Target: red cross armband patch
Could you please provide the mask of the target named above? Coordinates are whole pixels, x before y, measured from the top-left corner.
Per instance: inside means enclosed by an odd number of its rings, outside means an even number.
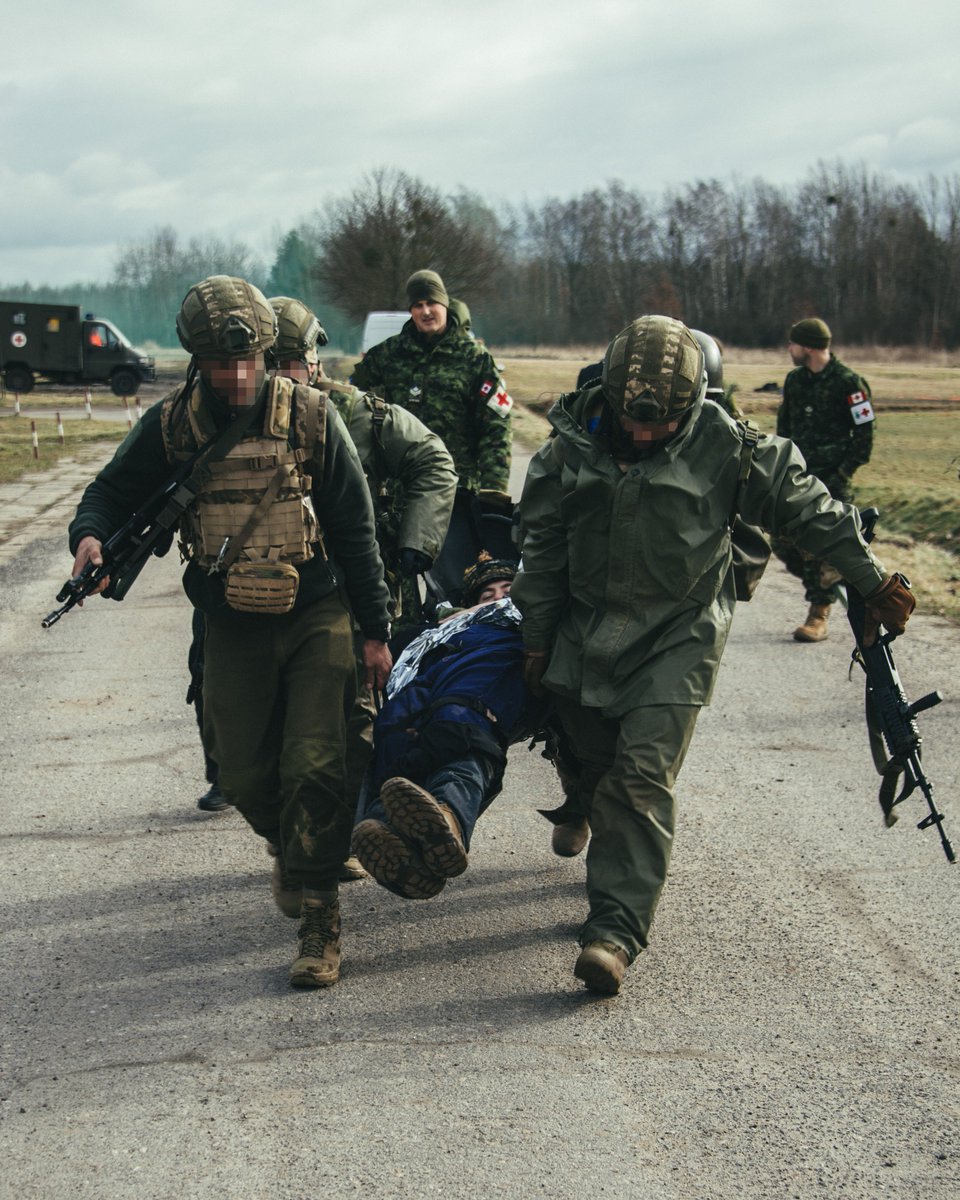
[[[874,421],[874,413],[870,401],[861,390],[847,396],[847,402],[850,407],[851,416],[854,423],[858,425]]]
[[[480,386],[480,395],[486,399],[487,407],[502,416],[507,416],[513,407],[513,402],[502,381],[494,380],[487,380]]]

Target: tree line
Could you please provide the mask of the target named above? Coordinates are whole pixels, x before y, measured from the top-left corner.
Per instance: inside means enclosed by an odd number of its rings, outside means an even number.
[[[74,303],[112,319],[134,340],[171,345],[174,317],[187,288],[207,274],[243,275],[272,295],[297,295],[316,309],[333,345],[352,353],[367,311],[405,308],[404,282],[411,272],[427,265],[441,272],[450,293],[469,304],[476,330],[495,346],[600,344],[644,311],[670,314],[733,345],[780,346],[789,324],[803,315],[821,315],[845,344],[892,344],[954,349],[960,344],[960,177],[930,177],[921,184],[901,183],[856,166],[819,164],[801,183],[777,187],[758,179],[746,182],[697,181],[655,196],[614,181],[567,199],[549,198],[538,204],[496,205],[465,189],[447,194],[393,167],[374,170],[349,194],[333,198],[278,238],[272,263],[261,263],[244,243],[211,237],[183,241],[172,228],[159,229],[119,252],[109,282],[55,288],[10,284],[0,285],[0,298]]]

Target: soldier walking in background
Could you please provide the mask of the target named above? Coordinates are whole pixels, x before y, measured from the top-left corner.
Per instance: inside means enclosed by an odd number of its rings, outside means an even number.
[[[208,448],[180,526],[180,547],[187,561],[183,584],[190,601],[205,616],[204,741],[217,765],[223,793],[275,852],[275,882],[295,896],[300,920],[298,952],[290,974],[294,987],[321,987],[337,982],[340,966],[339,870],[348,853],[354,806],[344,803],[345,725],[357,690],[350,615],[337,589],[341,577],[356,620],[364,633],[363,658],[367,685],[382,686],[390,669],[388,596],[376,543],[372,506],[360,463],[341,420],[320,392],[266,375],[265,354],[277,336],[276,315],[260,291],[242,279],[215,275],[189,289],[177,318],[178,337],[192,356],[186,383],[147,412],[84,494],[69,532],[76,576],[88,562],[102,562],[102,543],[132,511],[168,479],[172,466]]]
[[[704,353],[686,326],[667,317],[647,316],[630,323],[607,347],[601,385],[563,396],[549,413],[555,433],[531,461],[520,504],[524,554],[511,594],[522,614],[526,685],[536,694],[544,686],[557,695],[557,709],[578,760],[592,834],[587,856],[588,913],[574,974],[593,990],[615,994],[629,964],[644,946],[667,872],[674,835],[674,788],[701,706],[709,702],[736,603],[729,521],[736,495],[743,520],[792,537],[803,550],[828,559],[866,599],[873,641],[878,621],[900,633],[915,601],[901,577],[887,576],[861,537],[857,510],[830,498],[825,486],[808,472],[794,444],[780,437],[760,436],[746,481],[739,481],[744,430],[717,405],[705,402]]]
[[[777,435],[791,439],[803,454],[809,471],[822,481],[834,498],[852,504],[853,492],[851,481],[855,471],[870,460],[875,425],[870,389],[865,379],[843,364],[829,349],[832,337],[829,327],[820,318],[806,318],[793,325],[788,334],[788,350],[796,368],[786,378],[776,424]],[[827,638],[829,610],[836,597],[833,585],[837,577],[821,559],[804,554],[788,539],[773,540],[773,550],[792,574],[802,580],[809,609],[806,620],[794,630],[794,639],[801,642],[818,642]]]
[[[491,355],[463,330],[440,275],[431,270],[419,270],[408,278],[406,289],[411,318],[399,333],[372,347],[354,369],[351,381],[363,391],[370,391],[410,411],[440,437],[453,458],[461,485],[473,491],[484,490],[507,492],[511,455],[510,399]]]

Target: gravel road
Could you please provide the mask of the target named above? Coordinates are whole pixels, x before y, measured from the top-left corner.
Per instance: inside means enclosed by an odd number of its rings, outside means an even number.
[[[703,714],[681,781],[678,841],[649,951],[634,964],[619,998],[593,999],[572,978],[577,926],[584,914],[584,862],[551,856],[548,825],[535,813],[559,792],[539,755],[515,748],[503,794],[478,826],[469,871],[432,902],[404,902],[367,881],[345,886],[343,981],[327,993],[292,992],[286,981],[296,927],[270,904],[268,858],[236,813],[206,817],[194,807],[204,782],[193,717],[184,702],[190,618],[173,557],[151,564],[123,605],[95,599],[47,632],[39,626],[70,566],[63,541],[45,533],[0,567],[0,715],[4,804],[0,807],[3,1039],[2,1047],[3,1196],[57,1198],[436,1196],[712,1198],[951,1198],[960,1194],[960,1134],[957,941],[960,868],[947,865],[934,832],[915,829],[924,809],[912,799],[894,830],[882,828],[863,724],[861,679],[848,682],[849,640],[837,618],[829,642],[801,647],[788,636],[805,609],[798,584],[772,565],[754,602],[739,609],[714,702]],[[921,717],[927,769],[960,848],[960,740],[956,735],[960,630],[920,613],[896,648],[910,695],[941,687],[948,700]]]

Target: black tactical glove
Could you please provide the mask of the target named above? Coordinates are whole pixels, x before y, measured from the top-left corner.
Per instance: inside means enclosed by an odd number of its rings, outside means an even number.
[[[432,565],[433,561],[432,557],[421,551],[407,547],[400,549],[400,560],[399,565],[401,575],[408,577],[425,574]]]

